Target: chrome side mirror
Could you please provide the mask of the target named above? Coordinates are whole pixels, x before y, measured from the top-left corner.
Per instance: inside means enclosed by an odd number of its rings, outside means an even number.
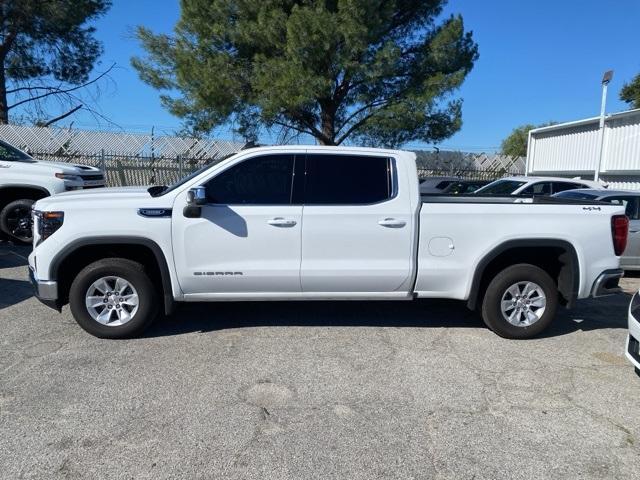
[[[190,206],[200,206],[206,204],[206,191],[204,187],[200,186],[189,189],[187,192],[187,204]]]

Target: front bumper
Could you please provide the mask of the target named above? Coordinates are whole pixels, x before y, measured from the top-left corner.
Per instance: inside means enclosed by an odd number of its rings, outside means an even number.
[[[30,280],[34,289],[34,293],[37,299],[44,304],[58,311],[62,310],[58,298],[58,285],[56,281],[45,281],[37,279],[32,268],[29,268],[29,274]]]
[[[622,290],[619,284],[620,279],[624,276],[624,270],[620,269],[610,269],[601,273],[595,281],[592,287],[591,296],[595,298],[620,293]]]

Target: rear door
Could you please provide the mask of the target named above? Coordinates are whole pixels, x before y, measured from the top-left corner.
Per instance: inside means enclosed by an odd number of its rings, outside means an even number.
[[[304,190],[301,278],[303,292],[345,293],[350,292],[392,292],[401,289],[410,276],[412,256],[413,222],[408,181],[405,175],[398,175],[396,159],[384,155],[326,154],[309,153],[306,158]]]

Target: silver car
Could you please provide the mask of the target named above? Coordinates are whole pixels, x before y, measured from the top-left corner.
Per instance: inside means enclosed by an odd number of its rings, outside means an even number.
[[[591,200],[608,202],[625,206],[626,214],[629,219],[629,233],[627,246],[621,258],[620,267],[626,270],[640,270],[640,191],[611,190],[599,189],[578,189],[561,192],[553,196],[555,197],[580,200]]]

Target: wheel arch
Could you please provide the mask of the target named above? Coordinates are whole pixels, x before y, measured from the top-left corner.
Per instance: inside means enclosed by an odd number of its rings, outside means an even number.
[[[22,199],[38,200],[50,196],[51,192],[44,187],[40,186],[24,184],[6,184],[0,186],[0,209],[12,201]]]
[[[69,263],[74,264],[71,258],[84,251],[95,248],[107,249],[111,246],[116,255],[107,255],[107,257],[117,256],[117,252],[130,247],[135,247],[145,249],[150,253],[154,261],[161,279],[162,295],[165,314],[170,315],[175,308],[170,272],[166,258],[160,246],[154,241],[148,238],[131,236],[110,236],[106,237],[88,237],[72,241],[56,254],[49,266],[49,279],[59,281],[59,287],[64,291],[58,292],[66,296],[70,285],[69,278],[60,285],[62,279],[61,268]],[[87,265],[80,261],[80,269]],[[135,257],[131,259],[139,261]]]
[[[537,252],[544,251],[548,253],[552,251],[557,255],[555,259],[545,258],[538,262],[534,261],[527,262],[539,266],[547,266],[551,263],[557,263],[558,269],[553,276],[558,286],[558,290],[562,297],[566,306],[571,308],[578,296],[580,280],[580,266],[578,256],[575,247],[567,240],[548,238],[540,239],[527,239],[509,240],[495,247],[480,260],[473,275],[472,283],[467,302],[467,307],[472,310],[477,308],[484,290],[488,282],[487,276],[495,269],[512,259],[513,264],[522,262],[517,259],[527,258],[528,259],[535,258]]]

